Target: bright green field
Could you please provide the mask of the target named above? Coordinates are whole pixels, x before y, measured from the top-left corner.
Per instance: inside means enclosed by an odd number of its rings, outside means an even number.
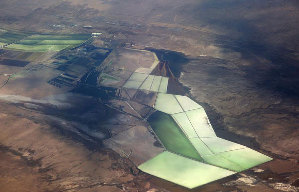
[[[202,158],[201,158],[196,150],[172,118],[168,115],[164,113],[160,112],[156,112],[148,119],[150,124],[154,131],[161,141],[167,150],[188,157],[198,160],[202,161]]]
[[[238,172],[240,172],[258,165],[272,160],[273,159],[269,157],[251,149],[246,147],[247,148],[237,150],[229,151],[212,155],[203,156],[205,162],[210,164],[213,165],[227,169]]]
[[[16,44],[12,44],[8,46],[7,45],[6,49],[11,49],[23,51],[38,52],[55,51],[59,51],[68,47],[70,46],[68,45],[30,45]]]
[[[191,189],[225,177],[226,177],[236,173],[234,172],[217,167],[206,164],[196,161],[165,151],[157,156],[142,164],[138,168],[143,171],[150,174],[186,187]]]
[[[75,45],[80,44],[84,42],[83,40],[40,40],[24,39],[26,40],[22,40],[17,43],[17,44],[28,45]]]
[[[21,40],[17,42],[18,44],[27,45],[34,45],[40,42],[40,40],[34,40],[24,39],[26,40]]]
[[[157,96],[156,102],[155,103],[154,108],[165,113],[170,114],[180,113],[184,111],[173,94],[169,94],[159,93]]]
[[[60,51],[67,48],[71,48],[81,44],[82,43],[87,40],[90,36],[91,35],[85,34],[75,34],[73,35],[32,35],[23,39],[18,42],[14,44],[12,44],[6,47],[7,49],[11,49],[28,52],[39,52],[56,51]]]
[[[86,40],[91,36],[88,34],[73,34],[69,35],[33,35],[28,37],[27,39],[34,40]]]
[[[41,41],[37,44],[44,45],[75,45],[80,44],[84,42],[83,40],[43,40]]]

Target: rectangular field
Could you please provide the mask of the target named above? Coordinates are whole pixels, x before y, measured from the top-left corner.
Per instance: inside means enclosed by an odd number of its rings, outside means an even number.
[[[70,46],[71,45],[30,45],[16,44],[12,44],[5,47],[8,49],[18,50],[28,52],[39,52],[54,51],[56,52],[66,48]]]
[[[165,147],[168,151],[188,157],[194,159],[202,161],[202,159],[197,151],[191,143],[175,122],[170,115],[160,112],[156,112],[150,116],[148,120],[152,128]]]
[[[2,59],[4,60],[0,60],[0,65],[14,66],[19,67],[23,67],[27,65],[28,64],[30,63],[26,61],[17,60],[9,59]]]
[[[7,50],[3,50],[3,54],[0,58],[0,60],[7,59],[19,60],[24,61],[28,61],[30,62],[38,60],[39,58],[43,56],[44,53],[42,52],[27,52],[15,50],[11,50],[5,49]]]
[[[64,34],[60,35],[50,34],[42,34],[38,35],[32,35],[25,39],[32,40],[83,40],[83,41],[89,38],[91,36],[88,34],[70,34],[66,35]]]
[[[219,179],[236,173],[228,170],[227,170],[214,166],[206,164],[196,161],[165,151],[148,161],[137,167],[141,170],[150,174],[158,177],[186,187],[190,189],[194,188]]]
[[[25,38],[13,44],[11,44],[5,47],[6,49],[23,51],[26,52],[45,52],[50,51],[57,52],[67,48],[71,48],[79,45],[86,41],[86,40],[91,36],[87,34],[83,34],[61,35],[52,35],[46,34],[48,35],[32,35]]]
[[[0,32],[0,40],[1,44],[7,44],[15,42],[20,40],[26,37],[27,36],[29,35],[24,33],[18,32],[11,32],[3,30],[1,31]]]

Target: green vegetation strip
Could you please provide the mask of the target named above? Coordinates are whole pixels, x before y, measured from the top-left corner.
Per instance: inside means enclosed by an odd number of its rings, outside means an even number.
[[[30,45],[73,45],[80,44],[84,41],[82,40],[35,40],[25,39],[27,40],[22,40],[17,43],[17,44]]]
[[[217,167],[206,164],[196,161],[165,151],[157,156],[142,164],[138,168],[143,171],[150,174],[158,177],[175,183],[191,189],[222,178],[236,173],[234,172]]]
[[[148,120],[150,124],[154,131],[161,141],[167,150],[194,159],[202,161],[202,159],[194,147],[172,118],[172,117],[164,113],[160,112],[155,112]]]
[[[9,45],[5,48],[28,52],[39,52],[56,51],[60,51],[67,48],[71,48],[81,44],[85,41],[91,36],[87,34],[74,34],[72,35],[32,35],[21,40],[16,42],[17,43]],[[0,37],[1,38],[1,34]],[[1,43],[1,39],[0,40]]]
[[[41,41],[39,40],[35,40],[23,39],[25,40],[21,40],[17,42],[17,44],[28,45],[34,45],[39,43]]]
[[[88,34],[79,34],[63,35],[52,35],[48,34],[50,35],[33,35],[28,37],[27,39],[36,40],[86,40],[91,36]]]
[[[83,43],[83,41],[81,40],[43,40],[41,41],[37,44],[44,45],[75,45]]]
[[[26,37],[28,35],[24,33],[10,32],[2,32],[4,33],[0,33],[0,42],[5,43],[12,43],[16,41],[20,40]]]
[[[11,49],[23,51],[35,52],[39,52],[54,51],[59,51],[68,47],[70,46],[68,45],[29,45],[15,44],[11,44],[6,47],[7,49]]]

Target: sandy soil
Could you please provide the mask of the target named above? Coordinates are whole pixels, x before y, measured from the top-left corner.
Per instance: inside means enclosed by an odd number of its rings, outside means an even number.
[[[6,149],[2,148],[0,154],[1,159],[0,168],[1,172],[0,177],[0,185],[2,191],[12,191],[16,192],[21,191],[28,192],[32,191],[33,192],[44,191],[49,190],[47,182],[43,181],[43,174],[38,171],[34,166],[30,166],[31,162],[23,159],[18,153],[12,152]]]
[[[137,188],[134,180],[136,179],[133,175],[132,164],[129,160],[123,159],[113,151],[101,148],[96,148],[89,150],[80,142],[73,141],[71,136],[61,135],[58,130],[45,123],[43,115],[21,109],[16,107],[1,103],[2,110],[0,115],[1,121],[0,129],[1,133],[1,145],[6,146],[1,152],[1,177],[0,184],[6,188],[1,187],[1,191],[16,191],[23,187],[27,191],[119,191],[136,191]]]

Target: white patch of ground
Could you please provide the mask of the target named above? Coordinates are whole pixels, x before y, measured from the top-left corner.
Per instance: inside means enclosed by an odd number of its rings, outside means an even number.
[[[299,190],[299,188],[291,185],[290,184],[280,183],[274,183],[269,185],[271,186],[275,189],[287,192],[298,192]]]

